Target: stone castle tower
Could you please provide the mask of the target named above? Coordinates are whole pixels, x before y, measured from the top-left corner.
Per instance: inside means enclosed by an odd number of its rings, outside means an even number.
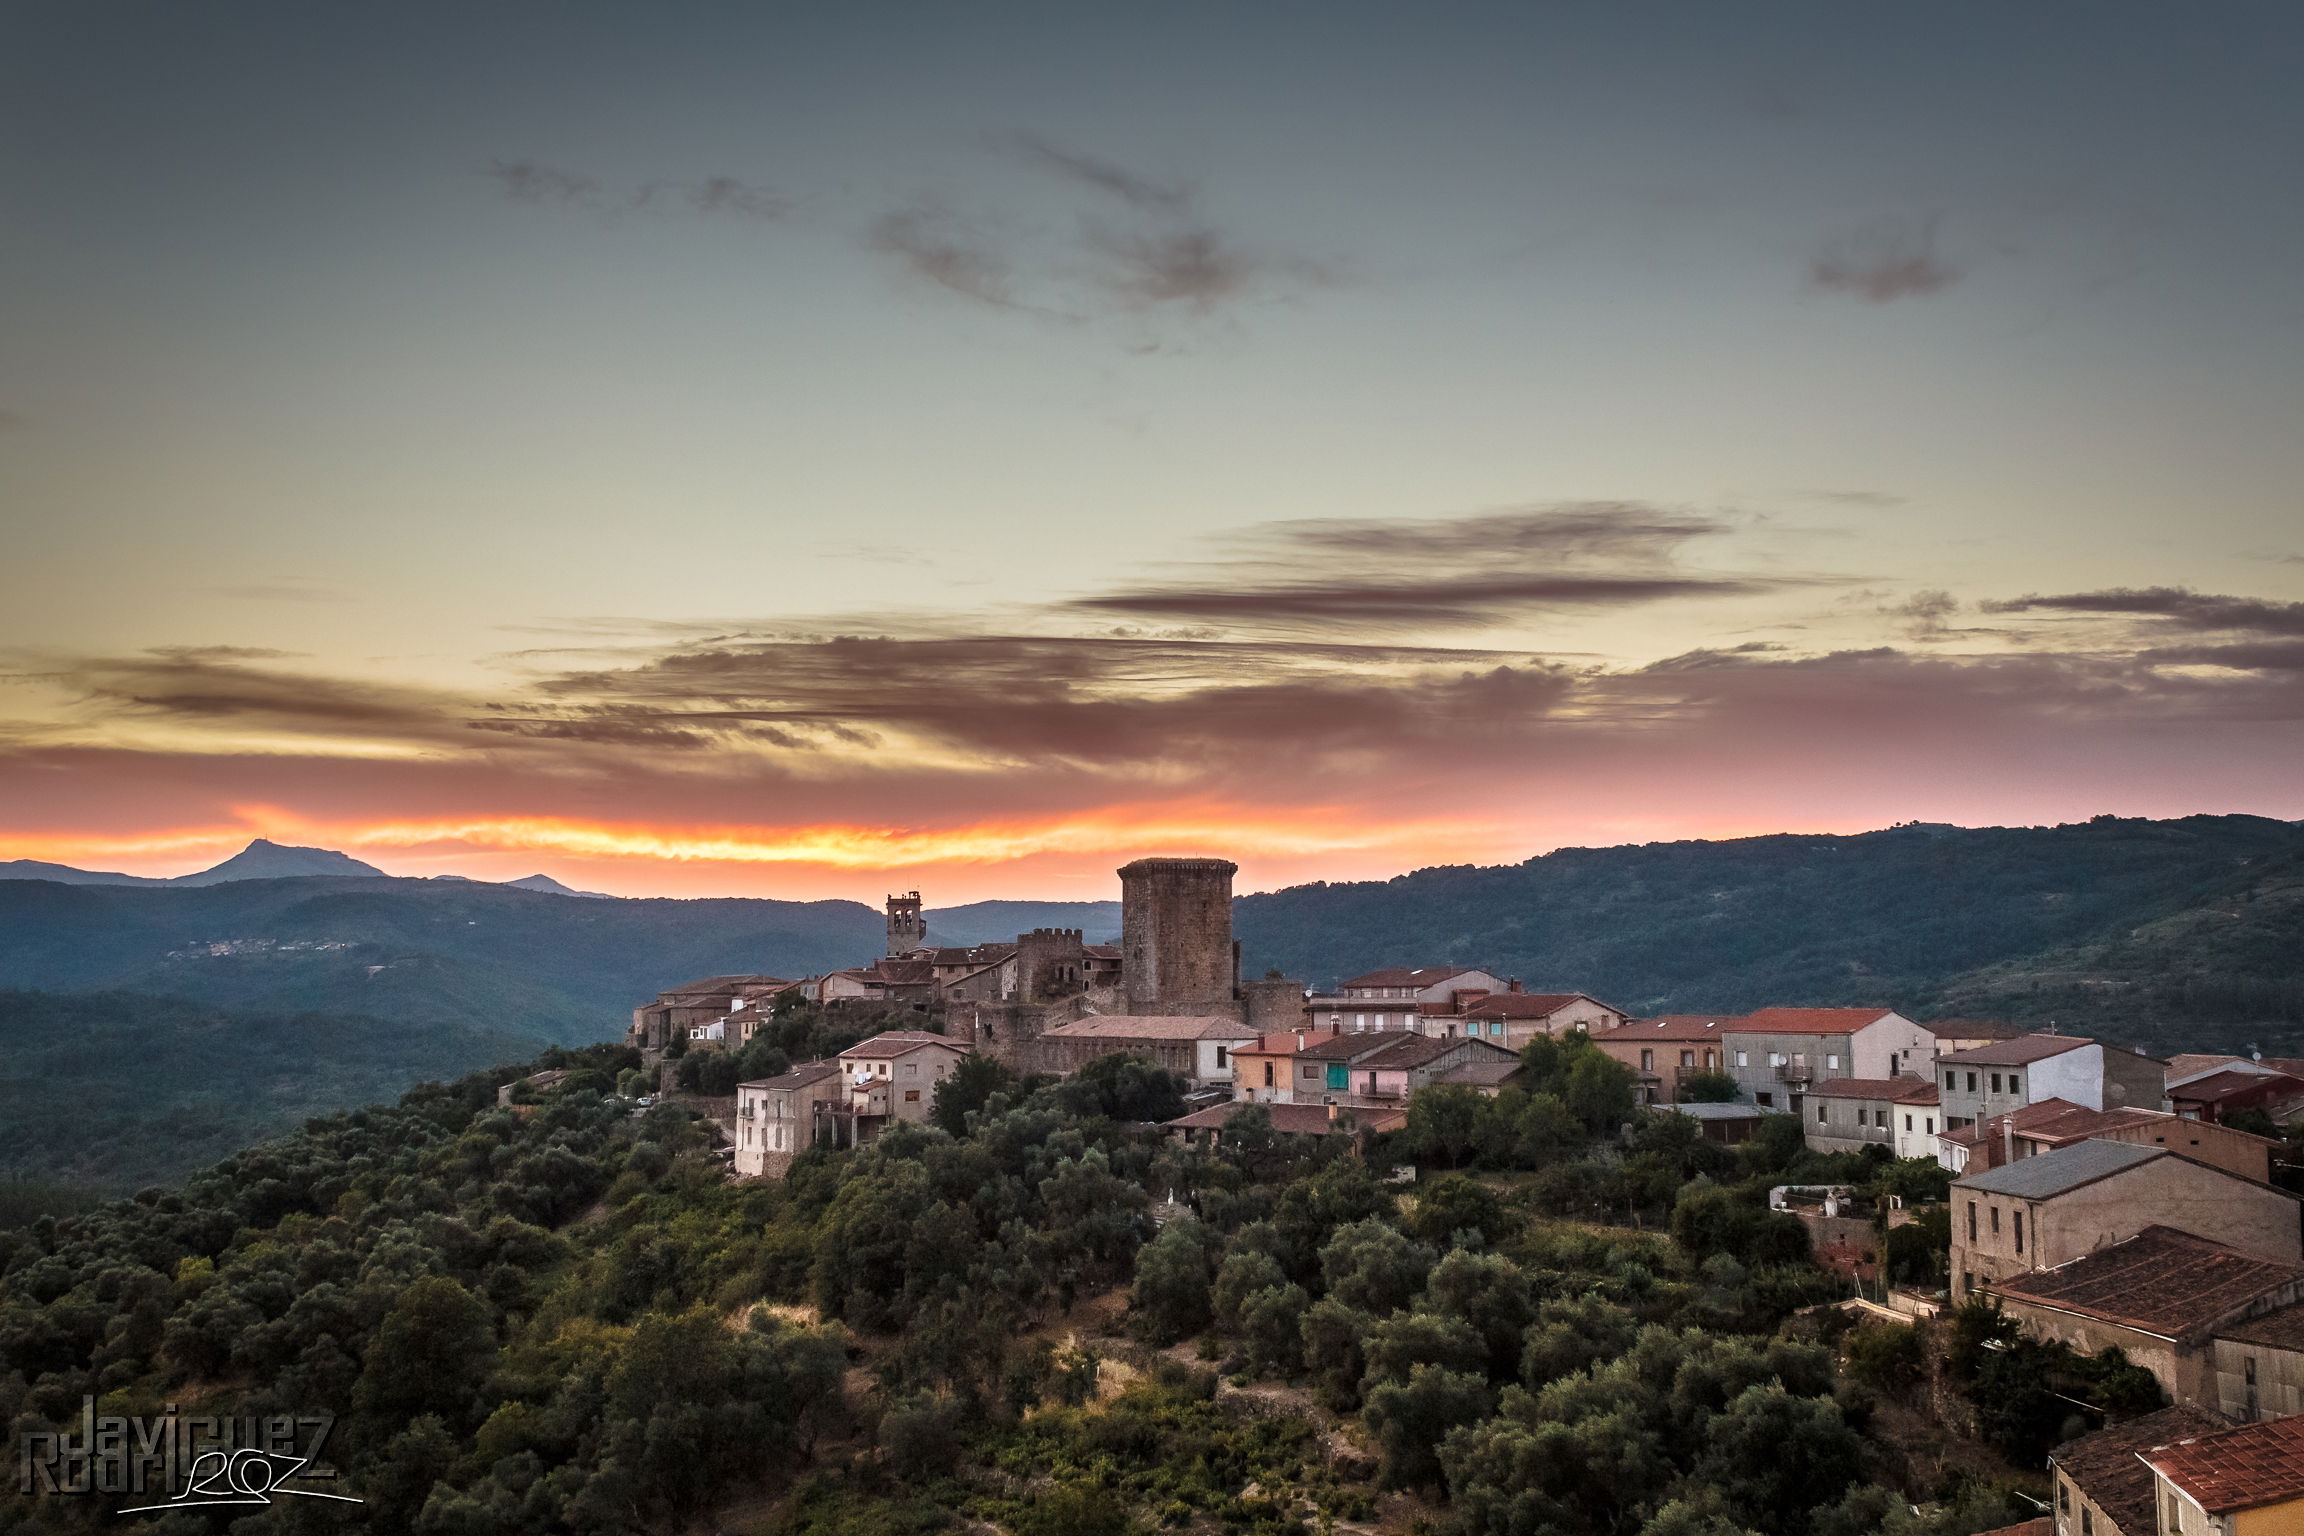
[[[918,890],[900,895],[892,894],[886,897],[887,955],[901,955],[925,946],[926,932],[921,896]]]
[[[1209,858],[1146,858],[1121,868],[1123,981],[1129,1011],[1142,1014],[1226,1014],[1236,1012],[1238,952],[1232,936],[1231,899],[1235,863]]]

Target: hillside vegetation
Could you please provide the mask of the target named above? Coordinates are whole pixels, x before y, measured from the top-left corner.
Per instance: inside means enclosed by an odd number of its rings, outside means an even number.
[[[1911,826],[1854,836],[1786,836],[1558,851],[1514,866],[1434,868],[1380,882],[1309,885],[1239,900],[1235,918],[1249,964],[1327,982],[1376,966],[1446,962],[1492,966],[1538,990],[1587,990],[1636,1012],[1739,1011],[1766,1005],[1896,1005],[1931,1017],[1974,1010],[2069,1027],[2115,1029],[2149,1042],[2179,1024],[2185,1041],[2204,1040],[2199,1025],[2295,1027],[2304,1017],[2304,827],[2255,816],[2199,817],[2162,821],[2106,819],[2044,829]]]
[[[364,1016],[212,1008],[182,999],[115,992],[68,996],[0,990],[0,1178],[120,1191],[175,1180],[254,1141],[284,1133],[309,1117],[398,1096],[416,1083],[530,1058],[546,1044],[535,1036],[450,1023],[411,1023]]]
[[[619,1035],[635,1006],[665,987],[706,975],[749,971],[798,977],[852,963],[880,952],[883,920],[869,908],[849,901],[689,900],[599,901],[472,883],[361,877],[251,880],[197,888],[74,886],[32,881],[0,881],[0,985],[72,992],[111,988],[171,995],[223,1006],[361,1013],[398,1021],[472,1024],[572,1043]]]
[[[725,1180],[704,1127],[669,1105],[635,1118],[603,1088],[634,1059],[610,1045],[545,1059],[579,1069],[537,1106],[496,1107],[497,1071],[306,1125],[167,1190],[0,1234],[0,1416],[25,1433],[66,1429],[93,1395],[111,1412],[335,1416],[333,1502],[283,1496],[231,1520],[237,1536],[354,1531],[370,1536],[598,1536],[708,1529],[749,1535],[1300,1536],[1311,1530],[1429,1529],[1457,1536],[1959,1536],[2012,1521],[2071,1399],[2132,1411],[2152,1381],[2120,1361],[2003,1345],[1994,1381],[1958,1366],[1979,1353],[1969,1317],[1944,1330],[1950,1382],[1973,1396],[1990,1447],[1905,1435],[1923,1404],[1933,1337],[1808,1312],[1846,1287],[1810,1262],[1802,1224],[1764,1208],[1769,1183],[1825,1177],[1886,1189],[1907,1171],[1878,1158],[1806,1154],[1796,1125],[1726,1150],[1677,1115],[1633,1112],[1625,1070],[1575,1043],[1532,1065],[1540,1091],[1479,1102],[1525,1132],[1480,1154],[1535,1178],[1508,1193],[1456,1174],[1397,1189],[1374,1176],[1415,1146],[1357,1148],[1248,1126],[1223,1150],[1184,1149],[1133,1123],[1142,1100],[1183,1086],[1146,1062],[1110,1057],[1067,1081],[1000,1084],[947,1129],[900,1126],[866,1150],[805,1153],[782,1184]],[[131,1494],[33,1495],[13,1507],[14,1529],[59,1533],[113,1529]],[[1636,1114],[1632,1146],[1581,1116]],[[155,1528],[187,1534],[225,1524],[178,1512]]]

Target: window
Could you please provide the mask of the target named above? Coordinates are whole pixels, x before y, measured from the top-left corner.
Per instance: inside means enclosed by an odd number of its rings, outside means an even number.
[[[1356,1032],[1364,1031],[1366,1029],[1367,1017],[1365,1014],[1356,1014],[1355,1017],[1354,1027]]]
[[[2018,1074],[2010,1073],[2007,1080],[2008,1090],[2011,1094],[2019,1094],[2023,1091],[2021,1078]]]
[[[1640,1067],[1642,1071],[1652,1071],[1654,1067],[1654,1053],[1652,1049],[1643,1049],[1640,1053]]]
[[[1268,1060],[1264,1063],[1263,1070],[1264,1085],[1269,1088],[1275,1086],[1275,1075],[1273,1063]],[[1306,1069],[1308,1075],[1311,1069]]]
[[[1816,1106],[1816,1120],[1819,1125],[1828,1123],[1827,1106],[1821,1103]]]
[[[2093,1511],[2091,1507],[2084,1504],[2081,1510],[2080,1527],[2081,1536],[2094,1536],[2093,1527]]]
[[[1218,1044],[1215,1054],[1215,1066],[1221,1071],[1229,1066],[1229,1051],[1227,1047]]]
[[[1956,1073],[1946,1072],[1944,1076],[1944,1090],[1949,1091],[1956,1091]]]
[[[1913,1129],[1913,1116],[1907,1113],[1904,1117],[1904,1131],[1909,1134]]]
[[[1968,1092],[1973,1093],[1977,1091],[1978,1081],[1978,1074],[1971,1072],[1966,1074]]]
[[[1936,1121],[1934,1116],[1926,1117],[1925,1130],[1927,1134],[1934,1134]]]
[[[1999,1094],[2002,1090],[2002,1082],[2000,1074],[1995,1073],[1990,1075],[1990,1091],[1994,1094]]]
[[[2011,1212],[2014,1249],[2020,1255],[2024,1249],[2023,1211],[2018,1210]]]
[[[1714,1068],[1717,1064],[1715,1053],[1712,1049],[1707,1048],[1704,1053],[1704,1064],[1707,1069]]]
[[[1773,1097],[1771,1092],[1762,1091],[1755,1093],[1755,1101],[1759,1106],[1773,1108]]]
[[[2071,1507],[2069,1489],[2069,1485],[2059,1479],[2056,1490],[2056,1504],[2060,1513],[2068,1515]]]
[[[1684,1050],[1679,1053],[1679,1064],[1684,1069],[1694,1068],[1695,1063],[1695,1053],[1691,1050]]]
[[[1977,1217],[1977,1204],[1972,1200],[1967,1202],[1967,1218],[1968,1238],[1971,1243],[1975,1242],[1978,1236]]]
[[[1840,1057],[1836,1054],[1828,1054],[1826,1064],[1828,1070],[1835,1070],[1839,1068],[1840,1062]]]
[[[917,1071],[917,1065],[912,1063],[907,1063],[903,1066],[905,1075],[916,1075]]]
[[[1993,1206],[1990,1210],[1990,1226],[1992,1234],[1996,1236],[2001,1232],[2001,1209]]]
[[[903,1096],[906,1103],[916,1103],[920,1101],[920,1089],[906,1089]]]
[[[1749,1063],[1749,1052],[1740,1051],[1736,1053],[1736,1065],[1739,1067],[1748,1067]]]
[[[1501,1038],[1505,1033],[1505,1022],[1500,1020],[1490,1022],[1489,1030],[1490,1036]]]

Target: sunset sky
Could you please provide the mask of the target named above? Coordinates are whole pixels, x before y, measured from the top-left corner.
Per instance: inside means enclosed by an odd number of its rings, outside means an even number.
[[[1674,4],[136,5],[8,2],[0,110],[0,854],[160,875],[208,865],[257,835],[342,849],[397,874],[554,875],[618,894],[1104,898],[1141,853],[1227,853],[1248,889],[1648,839],[2238,811],[2304,818],[2304,17],[2295,4]]]

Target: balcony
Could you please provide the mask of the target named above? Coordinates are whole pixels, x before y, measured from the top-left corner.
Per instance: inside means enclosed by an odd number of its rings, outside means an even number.
[[[1812,1069],[1804,1063],[1790,1062],[1775,1065],[1772,1070],[1776,1080],[1797,1087],[1803,1087],[1814,1079]]]

